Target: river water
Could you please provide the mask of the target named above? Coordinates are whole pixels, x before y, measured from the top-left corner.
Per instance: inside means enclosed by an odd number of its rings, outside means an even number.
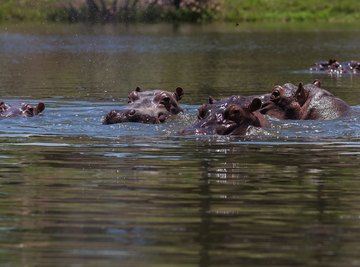
[[[345,100],[356,109],[360,110],[360,75],[329,75],[309,72],[308,68],[316,61],[334,58],[343,61],[353,59],[360,60],[360,28],[355,25],[328,25],[258,24],[242,25],[223,24],[195,25],[12,25],[1,24],[0,29],[0,84],[1,100],[12,104],[24,102],[35,103],[43,101],[47,108],[41,116],[30,118],[9,118],[0,120],[0,266],[297,266],[360,266],[360,117],[326,121],[272,121],[272,127],[264,130],[250,129],[247,137],[183,136],[177,133],[195,121],[197,108],[211,95],[216,98],[266,93],[276,84],[322,81],[323,87]],[[128,93],[137,86],[146,89],[174,89],[179,85],[186,91],[182,101],[185,113],[161,125],[127,124],[101,125],[101,119],[109,110],[126,105]]]

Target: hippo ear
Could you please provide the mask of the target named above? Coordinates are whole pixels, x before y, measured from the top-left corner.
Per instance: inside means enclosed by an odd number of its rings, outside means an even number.
[[[213,98],[214,97],[209,96],[208,101],[209,104],[212,104],[217,101]]]
[[[34,113],[37,114],[38,114],[44,111],[45,109],[45,104],[41,102],[35,107]]]
[[[321,84],[320,80],[317,79],[313,81],[313,85],[317,86],[317,87],[321,88]]]
[[[252,102],[249,104],[248,109],[251,112],[253,112],[261,108],[262,104],[261,100],[258,98],[254,98]]]
[[[204,104],[198,108],[198,119],[204,119],[208,112],[207,106],[208,105]]]
[[[177,87],[174,94],[177,101],[181,100],[182,96],[184,93],[183,89],[181,87]]]
[[[305,90],[302,83],[299,83],[298,89],[297,90],[295,94],[295,97],[298,102],[301,105],[299,106],[303,106],[306,100],[306,95]]]
[[[141,92],[141,88],[140,87],[136,87],[135,91],[137,92]]]

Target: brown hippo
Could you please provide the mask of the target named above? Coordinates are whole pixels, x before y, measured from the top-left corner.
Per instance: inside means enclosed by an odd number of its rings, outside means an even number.
[[[156,124],[165,122],[168,117],[182,112],[183,110],[178,103],[184,93],[182,88],[178,87],[175,92],[171,92],[160,90],[143,91],[138,87],[128,95],[128,107],[124,109],[111,111],[103,118],[103,124],[110,124],[126,122],[137,122],[151,124]]]
[[[351,107],[346,102],[320,87],[320,82],[317,80],[310,84],[303,85],[301,82],[297,87],[292,84],[285,84],[282,86],[277,85],[273,89],[269,100],[263,104],[260,112],[262,113],[278,119],[306,120],[324,120],[335,119],[341,117],[348,116],[354,113]]]
[[[27,104],[24,103],[18,106],[11,106],[1,101],[0,106],[0,118],[17,117],[17,116],[26,117],[31,117],[35,115],[37,115],[44,111],[45,107],[45,104],[41,102],[34,106]]]
[[[198,110],[198,120],[190,127],[182,131],[182,134],[208,135],[212,134],[225,135],[245,135],[249,126],[261,127],[265,127],[269,126],[267,119],[260,113],[258,111],[261,107],[262,103],[262,99],[269,99],[269,94],[264,96],[233,96],[217,101],[210,97],[208,104],[203,104]]]
[[[312,67],[310,67],[311,72],[312,71],[316,71],[325,72],[332,74],[332,73],[336,74],[349,73],[353,73],[355,74],[360,72],[360,62],[353,60],[346,62],[339,62],[335,59],[331,59],[327,61],[322,61],[314,63]]]

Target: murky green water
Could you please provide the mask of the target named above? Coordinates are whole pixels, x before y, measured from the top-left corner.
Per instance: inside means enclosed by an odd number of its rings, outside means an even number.
[[[195,120],[197,107],[211,95],[216,98],[239,94],[245,95],[268,92],[275,84],[306,82],[319,78],[325,88],[349,102],[356,109],[360,109],[360,76],[351,75],[333,76],[310,73],[307,69],[313,62],[335,57],[339,60],[360,59],[360,29],[352,25],[329,26],[267,25],[203,25],[199,26],[139,25],[126,26],[56,25],[0,25],[0,89],[2,100],[11,103],[44,101],[47,107],[42,117],[6,119],[0,120],[0,266],[347,266],[359,266],[360,226],[360,117],[321,122],[273,122],[272,128],[262,131],[253,131],[249,137],[199,137],[178,135],[178,131],[188,126]],[[185,115],[161,125],[125,124],[101,125],[101,118],[109,109],[126,104],[127,93],[137,86],[147,89],[184,87]]]

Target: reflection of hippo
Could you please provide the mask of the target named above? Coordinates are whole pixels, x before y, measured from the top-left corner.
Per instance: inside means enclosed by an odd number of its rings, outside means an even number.
[[[110,111],[103,119],[103,124],[110,124],[126,122],[138,122],[150,124],[156,124],[164,122],[171,115],[180,113],[182,109],[178,104],[178,102],[181,98],[183,94],[183,89],[179,87],[174,92],[170,92],[158,90],[146,91],[142,92],[138,86],[135,90],[128,95],[128,106],[126,109]]]
[[[350,115],[354,112],[348,104],[339,98],[336,97],[326,90],[320,88],[320,82],[316,80],[315,83],[303,85],[301,82],[298,87],[292,84],[285,84],[282,86],[276,86],[273,88],[270,100],[264,103],[261,110],[261,114],[266,114],[275,118],[282,119],[305,120],[324,120],[337,118]]]
[[[323,61],[314,63],[314,65],[309,69],[312,71],[319,71],[323,72],[339,74],[344,73],[359,73],[360,71],[360,63],[357,61],[352,60],[348,62],[338,62],[338,61],[334,59],[330,59],[329,61]]]
[[[29,104],[24,103],[18,106],[10,106],[4,103],[4,102],[0,102],[0,118],[14,117],[18,116],[27,117],[31,117],[40,113],[45,109],[45,104],[41,102],[36,105],[35,107]]]
[[[260,109],[262,103],[261,99],[268,99],[269,95],[257,97],[255,96],[250,96],[246,97],[242,96],[234,96],[216,101],[210,97],[208,104],[203,104],[198,110],[198,121],[195,122],[193,126],[182,131],[183,134],[187,134],[204,135],[208,134],[231,135],[245,135],[249,126],[262,127],[268,126],[268,122],[266,118],[256,110]]]

